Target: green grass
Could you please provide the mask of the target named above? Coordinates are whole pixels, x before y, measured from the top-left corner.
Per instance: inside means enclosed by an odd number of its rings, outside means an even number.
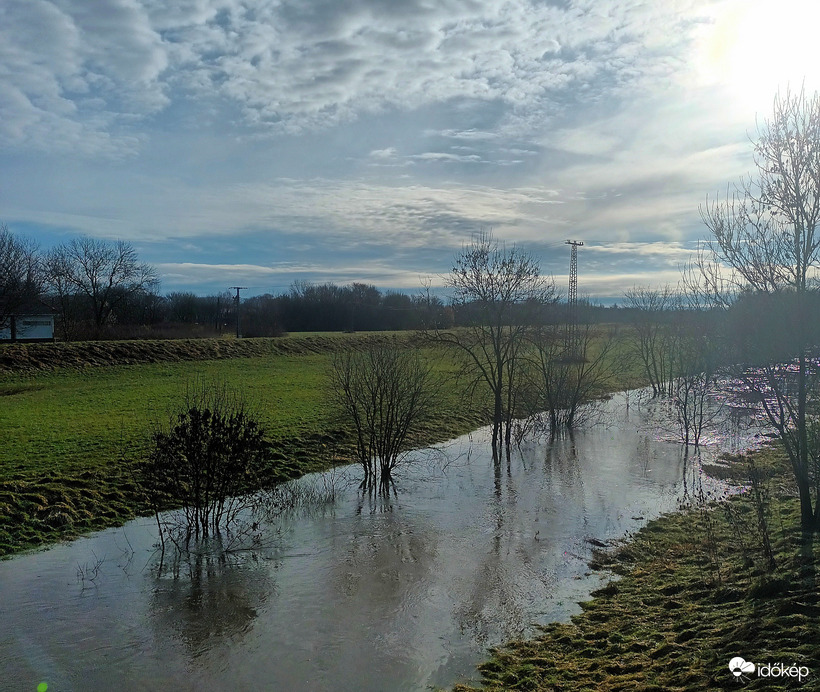
[[[133,456],[145,450],[146,434],[152,424],[163,420],[188,383],[199,377],[221,381],[242,390],[275,437],[297,436],[313,428],[325,426],[329,417],[327,400],[322,391],[328,356],[312,355],[122,366],[50,373],[28,378],[4,378],[3,385],[16,391],[3,397],[0,412],[0,427],[4,432],[3,464],[5,473],[53,470],[86,470],[100,462],[100,456]]]
[[[225,383],[241,392],[266,428],[274,448],[275,478],[288,479],[350,458],[349,436],[337,416],[328,391],[328,378],[334,349],[364,340],[389,338],[389,335],[343,335],[288,337],[285,341],[265,340],[244,347],[267,351],[267,355],[209,360],[189,360],[106,366],[110,348],[124,350],[127,357],[143,358],[151,350],[138,343],[131,351],[127,345],[69,345],[72,358],[101,364],[97,365],[0,374],[0,429],[4,433],[0,454],[0,555],[124,521],[150,509],[133,478],[133,465],[147,453],[152,427],[168,419],[168,412],[178,404],[188,384],[199,378]],[[413,443],[431,443],[470,431],[482,422],[481,414],[465,405],[465,391],[455,381],[442,389],[440,413],[425,426]],[[456,369],[451,359],[439,348],[421,348],[442,380],[450,381]]]

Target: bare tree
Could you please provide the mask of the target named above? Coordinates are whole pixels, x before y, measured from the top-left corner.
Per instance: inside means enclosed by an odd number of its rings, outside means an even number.
[[[36,244],[27,239],[18,237],[11,233],[5,224],[0,224],[0,329],[7,327],[12,317],[20,310],[39,297],[43,287],[43,271]]]
[[[80,308],[76,288],[70,279],[71,275],[69,261],[60,248],[52,248],[45,257],[45,272],[52,306],[56,306],[58,314],[57,324],[63,341],[71,341],[77,337],[78,324],[80,320]]]
[[[713,323],[713,314],[707,311],[691,309],[678,311],[675,328],[677,336],[673,340],[675,353],[671,358],[675,365],[671,385],[671,392],[682,442],[687,446],[692,445],[697,448],[700,444],[704,430],[719,415],[719,409],[712,396],[716,390],[722,354],[718,331]]]
[[[391,485],[394,469],[404,460],[407,444],[422,423],[434,414],[436,388],[430,366],[423,361],[417,351],[396,345],[369,345],[365,349],[340,352],[334,355],[331,377],[334,396],[343,415],[354,426],[357,456],[365,474],[360,487],[388,492]]]
[[[816,368],[811,357],[812,340],[810,330],[814,319],[807,310],[816,288],[814,282],[820,263],[820,236],[816,231],[820,218],[820,94],[808,95],[802,90],[776,95],[772,115],[759,126],[754,149],[755,173],[701,208],[702,219],[712,235],[694,265],[698,272],[688,274],[689,278],[698,277],[700,291],[712,294],[714,304],[728,305],[741,293],[777,295],[788,294],[793,297],[794,317],[788,331],[788,352],[780,355],[793,360],[793,367],[785,367],[770,359],[756,364],[761,368],[747,377],[747,384],[758,392],[769,421],[778,433],[790,460],[801,502],[801,524],[806,529],[820,529],[820,503],[811,483],[811,452],[808,429],[814,388],[812,384]],[[768,335],[760,333],[758,337],[765,340]]]
[[[562,428],[573,429],[584,422],[584,411],[591,402],[606,391],[607,387],[623,369],[623,359],[617,357],[618,335],[614,329],[596,328],[589,324],[578,325],[572,344],[568,342],[560,332],[545,326],[532,331],[528,338],[527,360],[529,381],[527,391],[528,410],[536,427],[554,434]]]
[[[466,368],[473,378],[474,383],[486,385],[492,398],[493,449],[497,451],[503,439],[509,447],[511,434],[511,424],[515,411],[517,384],[525,333],[542,321],[545,307],[556,302],[555,284],[551,278],[542,276],[538,259],[514,246],[508,248],[498,243],[488,231],[478,234],[456,258],[447,282],[454,293],[453,300],[456,316],[456,329],[434,332],[436,340],[459,350],[465,357]]]
[[[56,248],[49,253],[47,264],[50,283],[62,301],[72,295],[82,296],[88,307],[91,319],[97,333],[101,331],[118,305],[136,293],[153,289],[158,283],[156,271],[151,265],[140,263],[135,250],[130,243],[123,241],[110,242],[83,236]]]
[[[679,296],[668,286],[658,289],[637,286],[626,292],[626,305],[633,310],[632,319],[633,334],[632,351],[633,355],[641,365],[655,396],[662,394],[671,394],[672,378],[674,367],[675,344],[676,332],[671,327],[671,316],[680,306]]]

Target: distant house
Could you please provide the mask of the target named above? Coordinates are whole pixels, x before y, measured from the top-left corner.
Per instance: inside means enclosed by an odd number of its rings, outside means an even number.
[[[55,321],[54,315],[50,308],[43,304],[37,304],[24,307],[8,317],[6,325],[0,329],[0,342],[33,341],[53,341]]]

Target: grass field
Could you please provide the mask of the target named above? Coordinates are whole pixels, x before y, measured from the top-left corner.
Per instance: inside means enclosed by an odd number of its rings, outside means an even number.
[[[243,394],[264,425],[273,444],[278,477],[284,479],[324,467],[346,454],[344,427],[337,418],[326,385],[334,350],[364,340],[384,340],[393,336],[383,333],[376,335],[308,335],[276,340],[247,340],[241,347],[263,355],[202,360],[171,361],[173,345],[160,343],[155,351],[147,344],[138,342],[131,348],[121,345],[56,345],[67,363],[92,363],[83,367],[54,367],[49,350],[32,348],[23,360],[25,370],[0,373],[0,429],[4,438],[0,450],[0,555],[62,537],[121,522],[149,509],[132,477],[132,463],[145,455],[153,426],[165,420],[184,393],[187,385],[200,378],[226,383]],[[471,430],[483,422],[480,413],[465,405],[465,392],[454,382],[442,389],[440,414],[425,429],[417,443],[439,441]],[[441,381],[450,381],[456,366],[440,349],[412,345],[434,364]],[[129,365],[110,365],[112,349],[120,360],[170,359]],[[190,358],[199,358],[206,345],[193,343]],[[397,337],[409,341],[409,334]]]

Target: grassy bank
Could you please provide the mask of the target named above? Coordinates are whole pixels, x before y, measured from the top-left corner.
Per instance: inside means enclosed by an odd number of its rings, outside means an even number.
[[[383,334],[311,335],[271,339],[135,342],[7,346],[0,348],[0,426],[4,440],[0,448],[0,555],[119,523],[150,510],[133,477],[133,462],[145,456],[151,427],[166,418],[189,382],[200,377],[222,381],[241,391],[259,415],[274,446],[275,477],[283,481],[347,458],[349,437],[336,418],[326,386],[333,351],[358,343],[387,340],[393,335]],[[426,427],[417,443],[430,443],[468,432],[483,422],[479,413],[468,406],[463,386],[454,381],[443,389],[440,415]],[[420,348],[444,380],[452,377],[456,368],[441,350],[419,346],[408,333],[401,335],[411,348]]]
[[[550,624],[533,640],[513,642],[492,652],[492,658],[480,667],[486,690],[621,690],[820,689],[820,633],[816,627],[820,610],[820,551],[816,541],[804,540],[799,530],[799,502],[794,498],[782,457],[772,449],[757,454],[754,462],[763,478],[759,494],[749,490],[719,504],[698,503],[691,510],[654,520],[614,552],[597,556],[598,566],[607,567],[620,576],[582,605],[583,611],[568,623]],[[736,680],[727,665],[736,655],[758,665],[780,663],[807,667],[811,674],[805,679],[762,677],[757,672]],[[731,461],[729,473],[740,482],[749,477],[746,458]],[[772,568],[765,552],[760,517],[765,518],[775,563]],[[476,689],[457,685],[458,692]]]
[[[382,332],[350,334],[324,332],[295,334],[284,337],[247,339],[219,338],[164,340],[113,341],[64,343],[21,343],[0,345],[0,373],[25,373],[34,374],[44,371],[78,368],[84,369],[117,365],[163,363],[261,357],[284,355],[303,355],[313,353],[329,353],[356,343],[379,342],[396,339],[410,343],[417,338],[413,332]]]

